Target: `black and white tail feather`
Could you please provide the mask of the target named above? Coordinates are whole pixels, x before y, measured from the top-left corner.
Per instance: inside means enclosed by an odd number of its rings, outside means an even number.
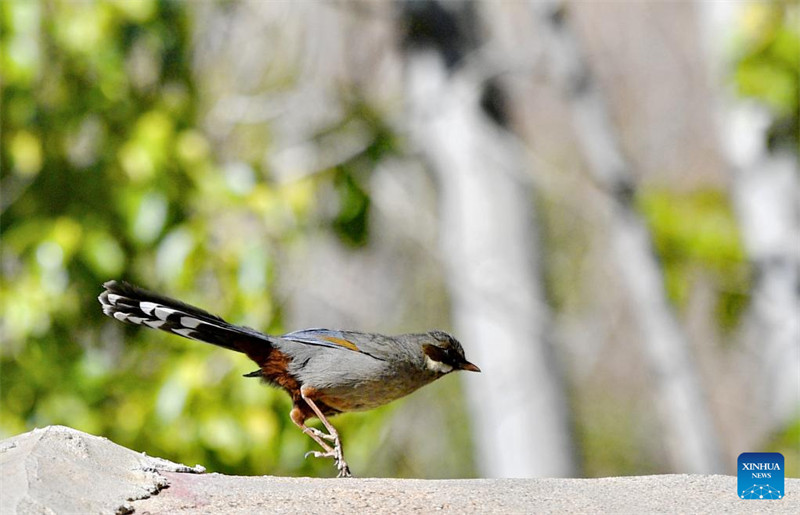
[[[105,315],[130,324],[141,325],[175,334],[187,338],[205,342],[239,352],[247,352],[249,346],[270,346],[270,337],[247,327],[233,325],[219,317],[198,308],[168,297],[156,294],[121,281],[112,280],[103,284],[105,290],[98,297]]]

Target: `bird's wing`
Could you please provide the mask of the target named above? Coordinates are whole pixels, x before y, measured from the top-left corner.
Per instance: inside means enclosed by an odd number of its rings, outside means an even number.
[[[363,342],[366,335],[365,334],[318,328],[311,328],[292,332],[282,335],[281,339],[303,344],[348,350],[369,355],[377,359],[382,359],[364,348]]]

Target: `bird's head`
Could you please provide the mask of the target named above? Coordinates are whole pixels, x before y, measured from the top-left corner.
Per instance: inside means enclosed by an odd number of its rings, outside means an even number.
[[[439,374],[446,374],[455,370],[465,370],[469,371],[480,372],[480,368],[466,360],[462,346],[457,340],[446,332],[435,330],[426,334],[425,341],[422,346],[423,352],[425,356],[425,364],[428,369]]]

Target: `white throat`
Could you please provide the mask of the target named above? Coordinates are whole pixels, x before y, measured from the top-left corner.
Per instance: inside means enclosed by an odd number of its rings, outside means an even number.
[[[434,372],[445,374],[451,372],[453,369],[453,367],[449,365],[439,361],[434,360],[430,356],[426,355],[425,358],[426,367],[430,370]]]

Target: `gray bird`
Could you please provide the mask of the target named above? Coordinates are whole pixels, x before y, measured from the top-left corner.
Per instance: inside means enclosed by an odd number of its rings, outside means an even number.
[[[333,458],[340,477],[350,477],[350,471],[343,455],[341,442],[338,432],[326,417],[345,412],[369,410],[396,400],[453,371],[462,370],[481,372],[478,367],[466,360],[462,347],[456,339],[442,331],[394,336],[314,328],[297,331],[278,336],[270,336],[246,327],[230,324],[219,317],[179,301],[119,281],[107,281],[99,298],[104,313],[120,321],[170,332],[183,337],[209,343],[245,354],[261,368],[245,376],[260,377],[270,384],[284,389],[292,398],[291,420],[322,447],[323,451],[311,451],[308,455]],[[306,426],[305,421],[313,416],[319,418],[328,432]]]

